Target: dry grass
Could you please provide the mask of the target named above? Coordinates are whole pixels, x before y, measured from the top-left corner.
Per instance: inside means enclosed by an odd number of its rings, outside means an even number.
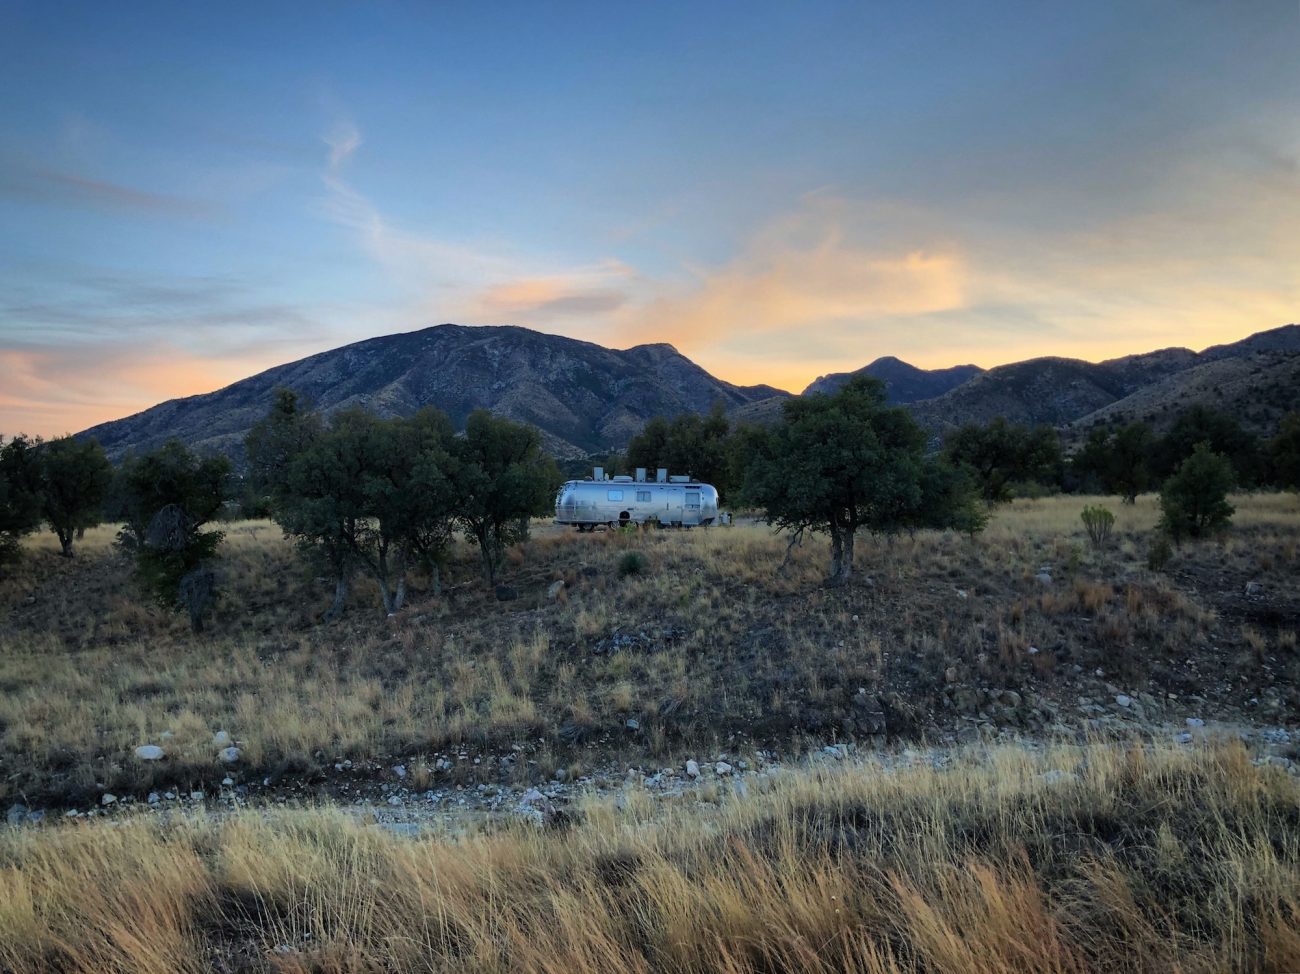
[[[1273,768],[1255,768],[1238,744],[1195,750],[1103,747],[975,752],[949,771],[922,765],[889,773],[869,765],[787,775],[749,798],[657,810],[631,790],[622,801],[591,801],[579,823],[560,833],[515,827],[460,839],[405,839],[331,811],[253,814],[218,821],[200,818],[74,825],[0,835],[0,969],[17,972],[372,971],[567,972],[1011,972],[1295,970],[1300,967],[1300,783]]]
[[[1102,552],[1088,548],[1078,511],[1099,499],[1074,497],[1018,502],[998,512],[987,533],[973,540],[950,534],[859,540],[861,583],[841,592],[822,587],[827,550],[818,538],[806,542],[778,575],[786,541],[755,525],[707,531],[577,534],[545,526],[511,554],[508,582],[522,592],[518,602],[496,603],[478,580],[472,551],[457,548],[440,597],[416,584],[408,611],[385,621],[373,592],[360,584],[344,622],[325,628],[314,622],[330,596],[268,523],[229,525],[222,566],[225,593],[209,634],[195,639],[180,616],[140,602],[126,561],[112,551],[110,528],[90,532],[74,562],[55,557],[53,537],[35,538],[20,573],[0,583],[0,801],[93,802],[104,788],[139,795],[151,787],[212,788],[229,770],[217,764],[213,733],[226,729],[244,749],[239,781],[325,769],[341,758],[408,761],[462,747],[535,752],[537,774],[607,754],[666,759],[698,747],[791,746],[862,734],[851,705],[860,687],[879,694],[893,737],[973,727],[944,691],[951,671],[959,684],[1032,691],[1046,702],[1024,708],[1025,727],[1072,721],[1051,707],[1099,690],[1079,683],[1099,665],[1112,680],[1159,695],[1220,694],[1214,705],[1230,709],[1258,697],[1274,722],[1296,711],[1300,671],[1294,635],[1300,618],[1296,498],[1259,494],[1237,498],[1236,526],[1227,540],[1183,547],[1165,575],[1146,570],[1145,534],[1157,516],[1151,497],[1131,507],[1108,503],[1117,515],[1114,543]],[[648,560],[645,574],[619,580],[617,559],[634,548]],[[134,761],[135,746],[162,743],[170,756],[159,765]],[[1271,600],[1247,603],[1236,595],[1249,579],[1261,579]],[[563,599],[548,601],[545,590],[557,578],[567,581]],[[1046,566],[1057,580],[1045,589],[1035,577]],[[490,754],[480,769],[457,774],[496,774]]]

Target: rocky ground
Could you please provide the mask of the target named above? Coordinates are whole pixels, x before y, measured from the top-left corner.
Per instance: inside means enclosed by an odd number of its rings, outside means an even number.
[[[1181,723],[1147,721],[1146,713],[1171,710],[1143,693],[1136,699],[1120,692],[1109,705],[1080,698],[1079,710],[1092,715],[1074,732],[1059,724],[1051,737],[1025,736],[991,718],[913,746],[865,746],[855,743],[830,743],[796,754],[782,755],[765,750],[700,754],[670,768],[611,762],[573,779],[562,769],[549,780],[520,784],[535,764],[525,746],[506,754],[451,752],[437,755],[429,780],[416,785],[412,759],[396,763],[342,760],[314,778],[246,779],[234,768],[217,786],[202,790],[174,788],[141,796],[104,793],[96,806],[58,809],[29,808],[17,802],[7,810],[7,825],[32,827],[63,820],[115,819],[149,815],[165,820],[173,816],[288,807],[331,807],[398,834],[413,835],[428,831],[453,834],[519,819],[542,827],[563,826],[583,799],[612,799],[618,807],[639,793],[655,803],[714,803],[760,791],[785,772],[823,765],[870,765],[884,772],[920,765],[942,770],[986,745],[1013,743],[1028,750],[1042,750],[1050,743],[1084,743],[1107,739],[1136,747],[1147,741],[1170,741],[1190,748],[1236,738],[1247,748],[1255,765],[1279,767],[1300,777],[1300,730],[1186,716]],[[1003,714],[1017,706],[998,691],[980,693],[994,713]]]

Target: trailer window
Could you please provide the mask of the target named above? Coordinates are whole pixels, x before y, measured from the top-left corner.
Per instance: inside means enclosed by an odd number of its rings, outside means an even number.
[[[686,494],[685,506],[688,508],[696,508],[700,507],[700,495],[699,491],[687,491]]]
[[[623,490],[609,490],[607,493],[607,499],[611,501],[622,501],[623,497]]]
[[[638,490],[636,493],[636,498],[637,502],[651,502],[651,492],[647,490]]]

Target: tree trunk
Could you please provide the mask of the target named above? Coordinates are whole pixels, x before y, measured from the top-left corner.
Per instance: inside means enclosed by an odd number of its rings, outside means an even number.
[[[349,578],[341,573],[336,579],[335,595],[331,606],[324,615],[322,621],[328,623],[335,621],[342,615],[350,586]]]
[[[855,529],[850,527],[843,529],[842,555],[838,580],[838,584],[848,584],[852,575],[854,554]]]
[[[841,530],[838,523],[832,522],[830,526],[831,542],[831,561],[830,580],[832,584],[838,584],[843,558],[843,542]]]
[[[74,554],[73,546],[74,536],[72,531],[55,530],[61,545],[61,556],[67,558],[72,558]]]
[[[496,568],[491,531],[486,525],[476,531],[476,535],[479,542],[485,577],[490,587],[495,585],[495,578]]]

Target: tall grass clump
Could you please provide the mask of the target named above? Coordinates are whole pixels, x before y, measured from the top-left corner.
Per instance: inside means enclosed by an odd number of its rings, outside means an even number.
[[[757,972],[1015,972],[1292,970],[1300,966],[1300,783],[1277,769],[1256,767],[1238,743],[1200,749],[1091,747],[973,753],[948,771],[922,766],[891,772],[869,764],[786,775],[764,791],[710,805],[659,806],[633,785],[616,800],[588,800],[566,831],[507,825],[454,840],[432,833],[403,838],[338,812],[283,811],[159,822],[148,819],[0,834],[0,969],[8,971],[145,971],[662,972],[686,974]]]

